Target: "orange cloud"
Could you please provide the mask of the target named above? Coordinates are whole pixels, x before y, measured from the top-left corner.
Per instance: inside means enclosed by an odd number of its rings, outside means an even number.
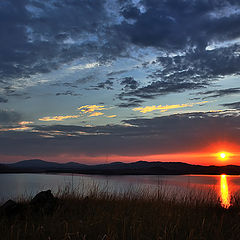
[[[105,116],[108,118],[114,118],[118,115],[108,115],[110,116]]]
[[[12,128],[8,128],[0,129],[0,131],[4,131],[2,132],[9,131],[23,131],[33,129],[30,127],[22,126],[20,127]]]
[[[182,104],[168,105],[164,105],[166,106],[159,105],[157,106],[155,105],[143,107],[138,107],[133,109],[133,111],[138,111],[144,113],[153,112],[151,111],[161,110],[161,112],[167,111],[171,109],[174,109],[187,107],[191,107],[195,105],[198,105],[207,103],[209,101],[201,101],[203,102],[191,103]]]
[[[90,113],[89,117],[94,117],[104,115],[104,113],[100,112],[95,112],[91,114]]]
[[[37,120],[44,121],[62,121],[68,119],[74,118],[78,118],[80,116],[78,115],[72,115],[68,116],[61,116],[47,117],[40,118]]]
[[[82,113],[90,113],[96,111],[100,111],[105,109],[105,106],[103,105],[84,105],[86,106],[82,106],[76,109],[80,110]]]

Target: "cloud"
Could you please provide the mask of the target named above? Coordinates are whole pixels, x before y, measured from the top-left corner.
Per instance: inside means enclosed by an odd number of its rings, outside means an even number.
[[[133,109],[133,111],[138,111],[142,113],[146,113],[158,110],[162,111],[161,112],[170,110],[171,109],[175,109],[189,107],[193,107],[195,105],[199,105],[207,103],[209,101],[201,101],[203,102],[191,103],[181,104],[169,105],[161,106],[163,105],[154,106],[156,105],[142,107],[138,107]]]
[[[93,81],[95,78],[95,76],[93,75],[87,75],[89,76],[82,77],[78,79],[75,81],[73,82],[78,85],[78,84],[82,84]]]
[[[89,63],[82,65],[84,64],[77,65],[69,68],[69,70],[81,70],[93,68],[98,67],[100,65],[99,62],[92,62],[94,63]]]
[[[1,97],[0,98],[0,103],[7,103],[8,101],[8,99]]]
[[[118,116],[116,115],[109,115],[105,117],[109,118],[114,118]]]
[[[179,114],[157,117],[151,119],[141,118],[130,119],[123,121],[123,124],[86,127],[70,125],[33,126],[33,129],[29,131],[5,131],[0,134],[0,146],[1,144],[0,154],[4,155],[19,155],[28,157],[35,156],[57,156],[63,154],[76,155],[101,156],[105,156],[106,152],[110,154],[126,156],[138,156],[159,154],[172,153],[191,152],[198,151],[220,141],[240,143],[240,112],[233,109],[219,112],[199,112]],[[50,134],[52,137],[44,137]]]
[[[108,73],[107,72],[107,76],[112,77],[110,76],[120,75],[124,73],[128,72],[128,70],[120,70],[118,71],[112,71]]]
[[[231,103],[221,104],[222,106],[233,109],[240,109],[240,102],[235,102]]]
[[[143,100],[135,98],[126,98],[121,95],[123,94],[120,94],[119,97],[120,101],[121,100],[126,102],[123,102],[117,105],[119,107],[124,108],[135,107],[140,106],[140,104],[144,102]]]
[[[57,116],[49,117],[48,116],[46,117],[40,118],[37,120],[42,121],[62,121],[67,119],[78,118],[81,116],[77,115],[71,115],[69,116]]]
[[[113,90],[113,81],[110,80],[112,79],[109,79],[104,82],[101,82],[97,84],[98,85],[91,87],[93,88],[89,88],[89,90],[97,90],[102,89]]]
[[[200,95],[210,95],[202,98],[204,99],[211,98],[221,97],[229,95],[238,94],[240,93],[240,88],[238,87],[234,88],[223,89],[217,90],[213,90],[202,92],[197,93]]]
[[[180,92],[205,87],[221,77],[239,73],[240,58],[239,53],[239,41],[240,31],[238,27],[240,22],[239,2],[228,0],[208,2],[199,0],[193,1],[176,0],[158,1],[151,0],[135,1],[113,1],[65,0],[41,2],[37,0],[26,0],[22,1],[12,0],[0,5],[1,27],[2,31],[0,38],[1,53],[0,64],[0,85],[10,94],[14,94],[14,87],[33,81],[31,77],[39,73],[45,74],[58,69],[66,63],[74,66],[69,67],[70,72],[86,69],[91,69],[106,63],[111,63],[119,58],[124,57],[130,59],[137,56],[139,50],[153,49],[154,54],[162,53],[154,61],[150,62],[138,57],[139,61],[143,61],[139,66],[151,68],[148,78],[150,82],[144,86],[138,86],[138,81],[123,85],[126,96],[133,96],[146,99],[173,92]],[[107,76],[121,75],[129,70],[123,69],[107,73]],[[79,85],[84,81],[91,81],[91,79],[79,78]],[[67,87],[76,87],[77,81]],[[112,87],[103,84],[98,87],[105,87]]]
[[[132,77],[124,77],[126,78],[122,79],[121,83],[119,84],[124,85],[124,89],[129,90],[129,89],[131,90],[136,89],[139,85],[139,83]]]
[[[21,125],[25,125],[32,124],[35,122],[29,121],[22,121],[17,124]]]
[[[24,121],[16,122],[15,120],[13,121],[8,121],[4,124],[5,126],[3,127],[0,126],[0,130],[1,132],[14,131],[29,131],[33,129],[33,127],[29,127],[25,125],[33,124],[33,122],[31,121]],[[5,127],[6,125],[8,127]],[[17,119],[16,116],[15,118]],[[11,116],[13,116],[12,114]]]
[[[0,110],[0,124],[6,125],[7,124],[17,124],[20,120],[21,122],[22,116],[20,113],[13,111],[4,110]]]
[[[15,131],[21,131],[32,130],[32,127],[22,126],[18,127],[14,127],[8,128],[0,128],[0,132]]]
[[[145,99],[151,99],[161,95],[165,95],[171,93],[176,93],[188,90],[193,90],[210,86],[214,82],[226,76],[234,75],[238,76],[240,73],[239,67],[240,63],[240,45],[235,45],[230,47],[223,47],[209,51],[202,49],[201,50],[197,49],[188,51],[179,55],[157,57],[155,61],[152,62],[153,70],[149,73],[147,78],[151,80],[147,85],[139,87],[131,91],[126,91],[120,94],[123,96],[134,96]]]
[[[79,106],[78,111],[79,109],[82,114],[88,114],[88,117],[95,117],[99,116],[104,115],[104,113],[99,111],[105,110],[109,110],[109,108],[107,108],[103,105],[85,105],[80,107]]]
[[[67,95],[74,96],[80,96],[81,94],[74,93],[73,91],[67,90],[67,91],[59,93],[56,93],[56,96],[62,96],[60,95],[67,96]]]
[[[81,111],[83,113],[91,113],[91,112],[104,110],[106,109],[104,105],[85,105],[83,106],[82,106],[78,108],[77,109]]]
[[[65,0],[41,2],[37,0],[24,0],[22,1],[15,0],[8,1],[0,5],[1,27],[2,30],[0,40],[1,51],[0,66],[0,78],[3,85],[11,86],[17,82],[21,83],[24,78],[30,80],[30,76],[40,73],[46,73],[57,69],[65,63],[69,63],[75,60],[84,59],[84,63],[88,59],[89,63],[73,66],[71,70],[85,69],[97,66],[99,61],[112,58],[113,53],[119,55],[122,50],[118,44],[112,45],[114,34],[109,34],[108,28],[114,24],[114,16],[110,16],[105,0],[100,2],[93,2],[88,0],[72,1]]]
[[[100,112],[93,112],[95,113],[91,113],[88,117],[94,117],[104,115],[104,113]]]
[[[125,4],[122,13],[126,20],[120,27],[121,31],[130,38],[130,41],[135,44],[144,47],[154,47],[169,51],[186,49],[194,46],[200,49],[205,49],[209,43],[219,41],[217,40],[225,41],[233,39],[240,35],[240,30],[235,30],[240,21],[240,11],[233,11],[239,7],[239,2],[228,0],[210,2],[198,0],[196,1],[171,0],[165,1],[144,0],[140,2],[141,7],[140,7],[133,3]]]

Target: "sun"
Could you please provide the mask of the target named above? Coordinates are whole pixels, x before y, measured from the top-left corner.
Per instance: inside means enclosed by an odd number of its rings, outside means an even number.
[[[222,152],[221,154],[220,152],[220,157],[223,159],[227,158],[226,157],[226,153]]]
[[[228,157],[228,153],[224,152],[220,152],[219,151],[218,156],[220,159],[221,160],[226,160]]]

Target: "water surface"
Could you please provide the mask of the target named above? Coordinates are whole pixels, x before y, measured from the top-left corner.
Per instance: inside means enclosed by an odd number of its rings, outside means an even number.
[[[15,199],[22,197],[30,197],[42,190],[50,189],[55,193],[60,190],[68,188],[71,191],[77,191],[83,195],[88,195],[90,190],[95,189],[102,191],[118,193],[118,194],[125,193],[133,194],[137,195],[147,191],[148,193],[153,194],[165,195],[171,197],[181,198],[191,194],[199,198],[213,198],[220,199],[224,207],[229,207],[231,196],[240,192],[240,176],[212,175],[162,175],[158,176],[154,175],[143,175],[137,176],[133,175],[119,176],[84,175],[76,174],[72,175],[68,174],[0,174],[0,201],[2,202],[10,198]]]

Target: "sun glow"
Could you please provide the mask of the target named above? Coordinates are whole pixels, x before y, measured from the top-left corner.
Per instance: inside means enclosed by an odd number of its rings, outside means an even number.
[[[219,159],[223,161],[227,160],[230,155],[229,153],[225,152],[220,152],[217,154]]]

